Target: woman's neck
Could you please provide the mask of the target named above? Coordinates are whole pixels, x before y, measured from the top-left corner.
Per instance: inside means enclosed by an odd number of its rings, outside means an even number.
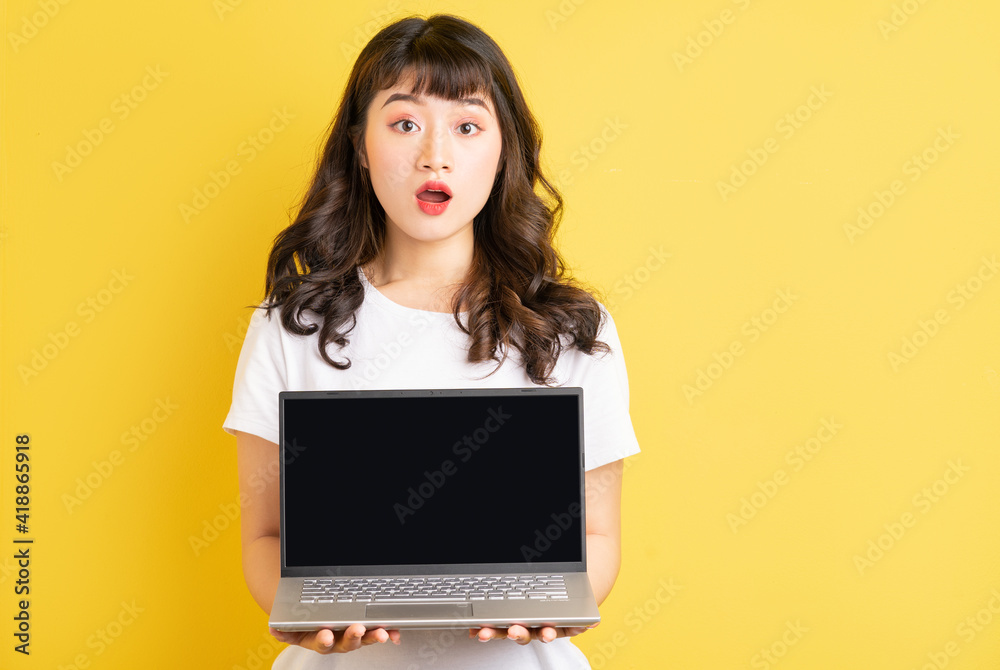
[[[472,262],[472,240],[453,239],[429,243],[416,240],[395,240],[387,239],[380,256],[363,268],[371,284],[393,301],[408,307],[430,311],[451,312],[454,293],[465,279]]]

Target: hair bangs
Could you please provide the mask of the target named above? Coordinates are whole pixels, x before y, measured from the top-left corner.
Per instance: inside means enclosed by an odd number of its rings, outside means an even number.
[[[391,70],[383,71],[376,88],[382,90],[387,89],[412,76],[413,84],[410,93],[414,95],[428,95],[450,100],[455,100],[484,95],[494,104],[493,84],[490,66],[478,53],[452,41],[446,41],[432,32],[415,39],[398,59],[394,59]]]

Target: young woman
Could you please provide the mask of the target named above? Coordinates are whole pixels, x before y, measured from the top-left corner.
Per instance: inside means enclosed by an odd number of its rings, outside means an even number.
[[[539,170],[540,134],[504,53],[480,28],[453,16],[438,15],[426,19],[409,17],[384,28],[365,47],[354,66],[311,185],[294,222],[277,236],[268,262],[265,299],[251,319],[236,370],[232,405],[223,427],[237,438],[244,576],[254,599],[269,613],[279,579],[278,391],[285,390],[579,386],[584,387],[588,572],[598,604],[609,595],[620,566],[620,502],[622,459],[639,451],[628,411],[628,384],[619,339],[610,315],[590,294],[573,283],[551,241],[562,210],[562,198]],[[358,623],[343,632],[271,633],[290,646],[275,660],[274,668],[586,668],[587,660],[568,640],[582,628],[478,629],[460,637],[449,631],[366,630]],[[366,520],[352,509],[315,516],[315,529],[351,541],[351,527]],[[517,508],[482,515],[482,524],[518,524]],[[531,467],[531,454],[510,454]]]

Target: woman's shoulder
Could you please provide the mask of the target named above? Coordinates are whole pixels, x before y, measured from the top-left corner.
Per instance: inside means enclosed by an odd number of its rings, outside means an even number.
[[[612,349],[617,350],[620,346],[620,340],[616,323],[611,313],[603,303],[597,302],[601,315],[596,340],[606,342]]]

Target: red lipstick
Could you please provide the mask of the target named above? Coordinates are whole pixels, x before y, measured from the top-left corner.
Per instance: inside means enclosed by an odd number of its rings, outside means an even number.
[[[452,197],[452,193],[446,182],[435,180],[429,180],[421,185],[415,194],[416,203],[424,213],[431,215],[438,215],[443,213],[446,209]]]

